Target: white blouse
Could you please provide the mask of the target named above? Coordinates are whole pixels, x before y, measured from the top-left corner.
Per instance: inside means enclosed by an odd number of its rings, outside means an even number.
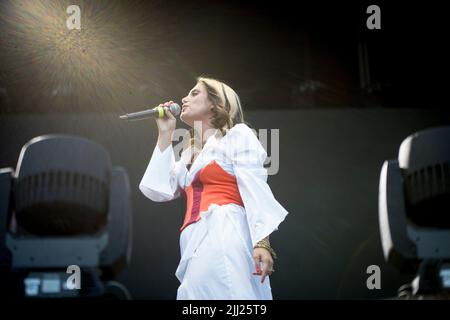
[[[236,177],[240,194],[244,204],[251,239],[253,247],[259,241],[278,229],[279,224],[283,221],[288,213],[275,198],[267,182],[267,170],[262,166],[268,155],[254,133],[246,124],[239,123],[229,130],[225,136],[221,136],[219,130],[208,138],[203,148],[189,170],[186,166],[190,159],[190,149],[185,150],[181,155],[181,159],[176,162],[173,148],[170,144],[162,153],[157,144],[154,150],[150,161],[139,186],[142,193],[151,200],[158,202],[168,201],[178,198],[181,190],[190,185],[195,177],[196,173],[209,163],[214,160],[227,172]]]

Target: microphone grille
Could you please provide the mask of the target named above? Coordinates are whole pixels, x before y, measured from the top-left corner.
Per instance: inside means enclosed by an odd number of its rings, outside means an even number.
[[[170,110],[173,115],[176,116],[180,114],[181,110],[180,106],[176,103],[172,103],[170,106]]]

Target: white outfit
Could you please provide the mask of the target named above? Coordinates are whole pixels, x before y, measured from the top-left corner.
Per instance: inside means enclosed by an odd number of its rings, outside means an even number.
[[[237,299],[272,299],[269,276],[261,285],[261,276],[251,274],[256,271],[253,256],[253,248],[256,243],[275,231],[288,213],[275,199],[267,182],[267,171],[263,166],[267,154],[254,133],[245,123],[234,125],[223,138],[218,130],[209,137],[202,150],[188,172],[186,165],[190,159],[190,149],[183,152],[179,161],[175,161],[174,151],[170,144],[162,153],[157,144],[154,150],[150,161],[139,187],[145,196],[156,202],[169,201],[179,197],[181,190],[189,186],[198,171],[214,160],[228,173],[236,177],[239,191],[245,207],[235,204],[227,204],[223,205],[211,204],[207,210],[200,213],[201,220],[187,226],[182,232],[180,238],[181,259],[175,274],[181,283],[177,292],[177,299],[218,299],[222,300]]]

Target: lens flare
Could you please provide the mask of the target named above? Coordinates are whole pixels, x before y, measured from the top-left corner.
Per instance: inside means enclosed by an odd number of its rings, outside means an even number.
[[[167,32],[170,28],[161,29],[162,20],[167,18],[158,15],[158,1],[153,6],[145,1],[70,1],[45,1],[41,0],[27,1],[2,1],[0,5],[1,50],[0,57],[5,67],[4,72],[16,95],[21,97],[21,103],[36,104],[36,112],[44,105],[47,111],[50,105],[53,111],[61,110],[73,112],[84,110],[89,106],[89,110],[105,112],[121,112],[131,103],[143,103],[147,96],[163,95],[160,82],[163,77],[159,73],[164,62],[164,48],[161,40],[168,36]],[[81,13],[81,29],[68,30],[66,22],[72,14],[66,12],[68,5],[79,5]],[[138,90],[138,97],[132,98]],[[165,24],[172,22],[165,20]],[[153,11],[155,16],[150,17]]]

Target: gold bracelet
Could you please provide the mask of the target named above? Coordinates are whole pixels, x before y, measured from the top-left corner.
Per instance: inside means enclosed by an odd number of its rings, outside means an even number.
[[[263,239],[256,244],[254,248],[263,248],[269,251],[272,256],[273,259],[277,259],[277,256],[275,252],[271,246],[270,247],[270,242],[267,240]]]

